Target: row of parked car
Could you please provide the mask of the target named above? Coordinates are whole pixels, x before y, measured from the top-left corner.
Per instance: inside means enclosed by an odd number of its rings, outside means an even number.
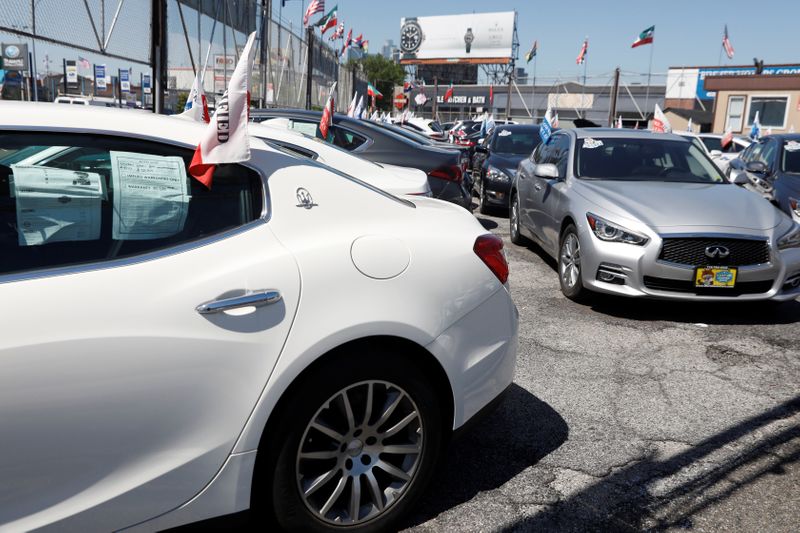
[[[0,102],[0,323],[4,324],[0,341],[0,531],[157,531],[251,508],[251,529],[321,532],[393,531],[424,493],[454,433],[493,407],[513,380],[519,316],[508,291],[508,270],[501,238],[488,233],[468,211],[464,153],[403,129],[335,116],[332,144],[313,138],[320,114],[298,111],[253,110],[248,161],[215,165],[209,187],[190,177],[189,166],[207,125],[177,118],[88,106]]]

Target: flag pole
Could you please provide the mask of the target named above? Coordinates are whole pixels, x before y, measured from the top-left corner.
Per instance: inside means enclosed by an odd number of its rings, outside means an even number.
[[[654,40],[650,44],[651,48],[650,49],[648,72],[646,92],[645,106],[644,107],[646,113],[649,108],[649,96],[651,81],[652,63],[653,59],[654,47]]]
[[[583,81],[582,90],[581,107],[585,112],[585,97],[587,78],[587,60],[585,55],[583,60],[584,66]],[[585,115],[580,118],[585,118]]]
[[[537,111],[535,105],[535,100],[536,78],[536,71],[537,61],[538,57],[534,56],[533,76],[532,95],[532,104],[531,108],[533,109],[533,120],[535,124],[537,116]],[[538,55],[538,49],[536,54]]]

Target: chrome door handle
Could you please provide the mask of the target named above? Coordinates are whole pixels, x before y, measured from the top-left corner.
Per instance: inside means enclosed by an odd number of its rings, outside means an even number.
[[[196,307],[196,311],[201,314],[212,314],[244,307],[259,307],[269,305],[280,301],[282,297],[279,291],[275,290],[263,290],[248,293],[241,296],[210,301],[202,304]]]
[[[539,191],[542,190],[542,186],[541,184],[537,182],[534,186],[535,190]]]

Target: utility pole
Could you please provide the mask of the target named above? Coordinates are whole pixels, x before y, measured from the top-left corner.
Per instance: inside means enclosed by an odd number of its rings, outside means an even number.
[[[437,121],[438,111],[438,77],[434,77],[434,93],[433,102],[432,115],[433,113],[432,119]]]
[[[306,100],[305,109],[310,110],[312,106],[312,84],[313,62],[313,57],[314,29],[313,24],[307,27],[307,65],[306,88]]]
[[[166,19],[167,15],[167,11],[166,0],[152,0],[151,7],[152,18],[151,25],[151,53],[153,72],[153,113],[163,113],[164,109],[164,97],[167,87],[167,23]]]
[[[514,71],[515,67],[512,65],[510,68],[508,79],[507,95],[506,118],[507,121],[510,120],[511,114],[512,92],[512,85],[514,82]]]
[[[617,111],[618,94],[619,90],[620,71],[620,67],[616,67],[614,74],[614,78],[613,87],[611,95],[609,112],[608,123],[608,127],[613,127],[615,118]]]
[[[260,62],[261,70],[260,74],[261,86],[260,96],[261,104],[263,108],[267,107],[267,93],[269,65],[270,56],[269,51],[269,29],[271,17],[271,0],[262,0],[262,13]]]

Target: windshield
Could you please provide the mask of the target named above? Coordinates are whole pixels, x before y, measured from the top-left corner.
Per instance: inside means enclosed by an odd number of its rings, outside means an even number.
[[[650,138],[585,138],[577,140],[576,149],[575,173],[578,178],[638,181],[682,182],[697,183],[726,183],[721,173],[701,150],[691,142]]]
[[[800,141],[787,141],[784,146],[781,167],[782,172],[800,174]]]
[[[521,155],[529,155],[533,150],[541,141],[538,130],[513,130],[500,128],[493,138],[493,145],[491,148],[493,152],[498,153]]]

